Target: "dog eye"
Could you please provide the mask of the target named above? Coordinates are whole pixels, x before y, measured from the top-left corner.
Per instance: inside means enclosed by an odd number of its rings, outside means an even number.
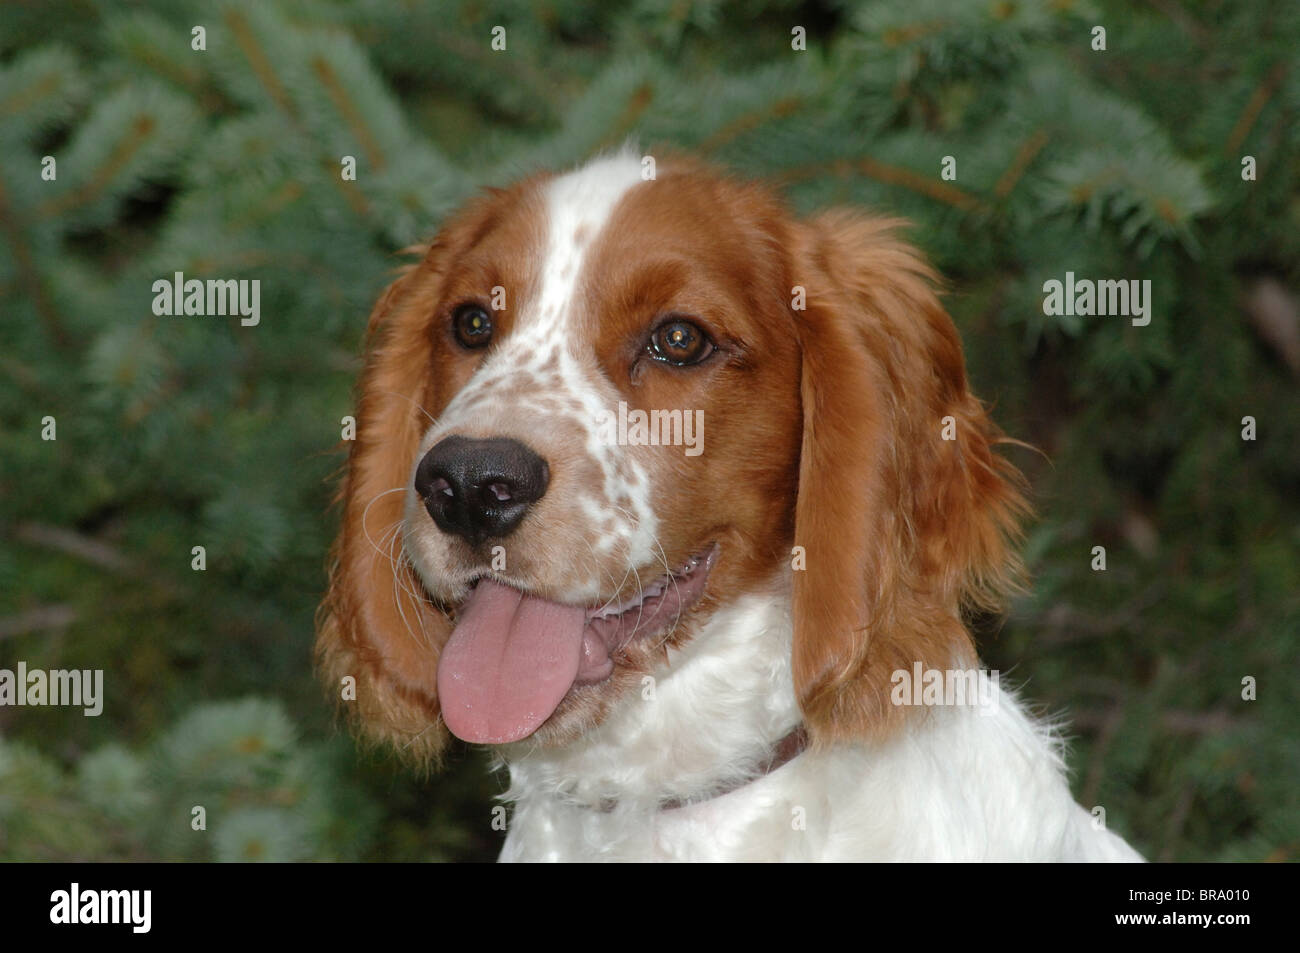
[[[490,341],[494,330],[491,317],[485,309],[477,304],[468,303],[457,306],[452,316],[453,329],[459,344],[468,349],[484,348]]]
[[[647,345],[647,350],[653,359],[676,366],[686,366],[699,363],[709,356],[715,348],[714,344],[700,328],[691,322],[675,318],[664,322],[653,331]]]

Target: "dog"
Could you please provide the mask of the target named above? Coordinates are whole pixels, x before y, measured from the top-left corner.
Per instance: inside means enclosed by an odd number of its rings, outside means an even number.
[[[937,276],[897,234],[901,222],[843,209],[800,220],[763,184],[742,181],[688,157],[642,157],[627,150],[481,194],[457,213],[373,307],[352,445],[341,492],[342,525],[318,625],[317,663],[367,737],[391,744],[416,764],[435,764],[451,736],[492,748],[513,805],[502,861],[1141,860],[1140,855],[1071,799],[1058,735],[979,662],[967,624],[972,613],[997,610],[1021,582],[1016,546],[1026,510],[1019,473],[996,451],[1005,439],[969,388],[960,338],[934,291]]]

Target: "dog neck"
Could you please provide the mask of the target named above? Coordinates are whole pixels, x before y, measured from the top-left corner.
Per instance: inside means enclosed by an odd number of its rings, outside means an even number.
[[[660,811],[717,796],[770,772],[798,755],[805,743],[791,672],[791,620],[789,574],[785,573],[763,588],[740,597],[715,612],[685,646],[673,652],[667,664],[654,673],[654,697],[626,696],[603,722],[569,745],[556,748],[513,748],[501,760],[509,769],[511,785],[504,798],[517,801],[539,797],[553,797],[600,812],[615,804],[622,810]]]
[[[766,776],[793,760],[805,751],[810,740],[805,726],[800,724],[777,743],[767,758],[757,769],[755,776],[748,778],[736,778],[703,797],[689,799],[673,798],[661,802],[658,808],[662,811],[671,811],[686,807],[701,801],[723,796],[737,790],[753,781]],[[617,801],[601,805],[601,811],[610,812],[617,809]]]

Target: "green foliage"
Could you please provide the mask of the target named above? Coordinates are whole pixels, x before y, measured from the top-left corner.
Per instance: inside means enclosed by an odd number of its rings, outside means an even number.
[[[1300,6],[1259,2],[1131,5],[1114,0],[883,0],[879,2],[459,2],[433,5],[307,0],[105,4],[50,2],[0,6],[0,664],[106,669],[103,717],[0,708],[0,857],[10,858],[458,858],[491,856],[490,780],[476,757],[427,782],[357,754],[334,734],[309,668],[312,619],[333,527],[329,496],[341,418],[349,412],[365,315],[401,248],[430,236],[445,213],[475,191],[624,142],[691,149],[747,174],[780,177],[795,208],[857,202],[914,220],[912,235],[946,274],[974,380],[1005,429],[1048,455],[1009,451],[1032,478],[1041,516],[1028,541],[1036,588],[983,643],[984,656],[1077,726],[1076,791],[1153,858],[1287,859],[1299,848],[1296,646],[1300,645],[1300,428],[1293,365],[1271,337],[1243,304],[1267,280],[1290,290],[1292,329],[1300,277]],[[152,315],[154,279],[184,276],[260,279],[262,322]],[[1153,322],[1043,314],[1043,281],[1080,276],[1152,280]],[[210,838],[189,830],[190,807],[208,806]],[[794,24],[807,27],[808,51],[790,51]],[[1243,677],[1259,679],[1259,701],[1241,701]],[[193,546],[207,547],[207,571],[189,569]],[[1089,569],[1093,546],[1107,547],[1107,571]],[[193,25],[207,28],[207,51],[190,49]],[[342,156],[357,158],[356,182],[339,177]],[[507,27],[507,51],[491,50],[493,26]],[[57,419],[58,441],[39,439],[45,416]],[[1107,26],[1107,51],[1090,48],[1096,24]],[[56,181],[39,176],[44,155],[58,159]],[[1240,438],[1245,415],[1257,418],[1258,440]],[[1256,158],[1258,180],[1242,180],[1242,157]],[[956,180],[940,179],[943,156],[956,159]],[[195,699],[262,698],[193,707]]]
[[[280,703],[257,699],[209,704],[190,711],[155,744],[138,753],[112,742],[83,756],[72,772],[65,772],[49,758],[19,743],[0,741],[0,849],[0,859],[84,859],[101,857],[236,861],[281,861],[361,858],[373,840],[380,809],[357,789],[357,784],[322,745],[300,743]]]

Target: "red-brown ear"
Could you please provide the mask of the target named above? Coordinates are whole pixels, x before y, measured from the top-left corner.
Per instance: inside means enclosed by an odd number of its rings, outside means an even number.
[[[449,634],[445,616],[429,604],[402,550],[403,503],[420,438],[430,419],[425,410],[432,390],[428,323],[437,301],[437,243],[424,263],[393,282],[380,297],[370,316],[365,370],[359,386],[356,428],[341,492],[342,524],[335,548],[328,592],[318,616],[316,654],[321,675],[368,738],[391,744],[418,765],[433,763],[448,739],[436,696],[437,653]]]
[[[880,734],[896,724],[904,710],[890,704],[891,676],[898,669],[971,667],[977,658],[962,616],[967,609],[995,609],[1017,580],[1019,560],[1010,546],[1027,506],[1018,491],[1019,473],[993,450],[1001,435],[968,388],[959,335],[931,288],[933,274],[911,249],[890,236],[897,223],[831,211],[797,230],[792,278],[807,289],[808,308],[796,314],[802,351],[803,432],[794,542],[806,550],[806,566],[794,573],[793,681],[810,733],[816,743]]]
[[[438,655],[451,633],[448,618],[429,598],[403,551],[403,511],[421,437],[447,401],[448,382],[435,380],[436,359],[431,328],[448,277],[459,258],[536,189],[537,179],[528,179],[507,190],[488,189],[470,201],[445,223],[418,266],[410,268],[384,291],[369,316],[366,365],[359,385],[355,433],[341,490],[342,523],[334,551],[329,588],[318,614],[316,652],[318,666],[329,687],[368,738],[390,744],[417,765],[432,766],[449,740],[436,694]]]

